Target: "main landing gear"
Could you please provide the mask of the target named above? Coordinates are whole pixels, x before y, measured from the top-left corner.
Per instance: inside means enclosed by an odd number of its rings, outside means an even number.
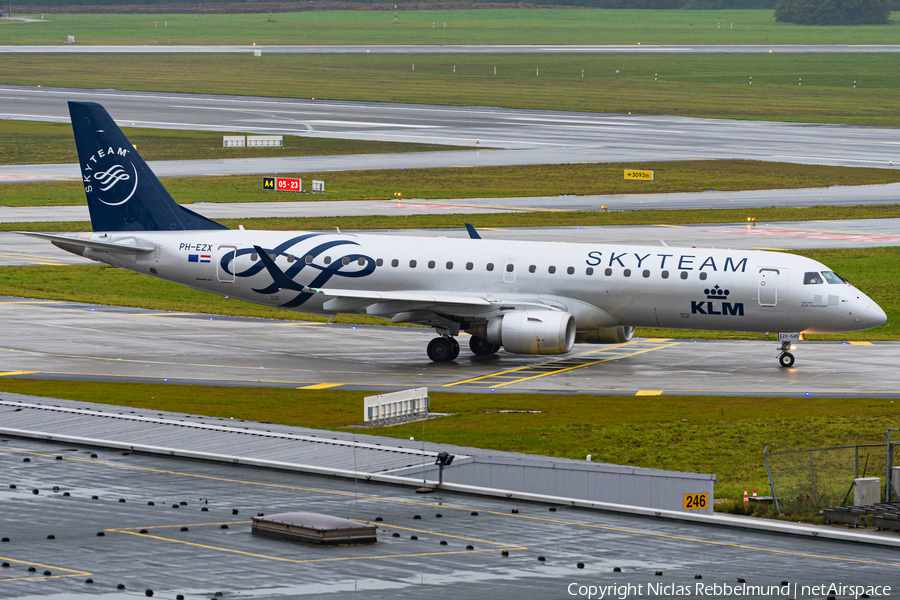
[[[474,336],[470,336],[469,346],[471,350],[475,355],[482,356],[493,354],[497,352],[501,347],[490,342],[486,339]]]
[[[795,356],[789,352],[793,349],[791,341],[783,341],[779,353],[779,362],[782,367],[792,367],[795,361]]]
[[[441,336],[430,341],[427,347],[427,353],[429,358],[435,362],[445,362],[455,360],[459,354],[460,349],[457,341],[452,336]]]
[[[435,362],[446,362],[455,360],[458,357],[460,350],[459,344],[455,338],[449,335],[446,335],[432,339],[428,345],[427,350],[428,357]],[[493,354],[499,351],[501,346],[494,344],[483,338],[470,336],[469,346],[471,350],[475,355],[482,356]]]

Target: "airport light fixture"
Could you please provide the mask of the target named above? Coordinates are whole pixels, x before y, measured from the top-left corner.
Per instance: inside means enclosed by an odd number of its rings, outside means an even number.
[[[436,465],[439,466],[439,485],[442,485],[443,481],[443,470],[445,466],[450,466],[452,463],[455,456],[446,452],[440,452],[437,456],[435,462]]]

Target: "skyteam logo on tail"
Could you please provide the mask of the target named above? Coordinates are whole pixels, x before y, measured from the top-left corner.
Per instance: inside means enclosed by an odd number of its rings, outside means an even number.
[[[127,147],[115,149],[110,147],[106,150],[98,150],[83,167],[83,176],[86,194],[93,194],[95,198],[104,204],[111,206],[119,206],[129,201],[137,190],[138,182],[138,173],[133,163],[127,162],[128,168],[115,159],[126,158],[130,151]],[[99,197],[102,192],[105,198]]]
[[[708,301],[691,301],[691,314],[734,316],[744,316],[744,307],[743,303],[734,303],[725,301],[730,294],[730,290],[720,288],[718,284],[711,288],[703,289]]]

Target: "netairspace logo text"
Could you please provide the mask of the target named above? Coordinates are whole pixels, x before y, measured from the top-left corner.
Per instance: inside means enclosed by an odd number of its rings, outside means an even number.
[[[891,586],[863,585],[846,585],[839,583],[812,585],[802,585],[795,583],[791,585],[775,586],[741,584],[735,585],[697,583],[693,585],[666,584],[662,583],[607,585],[584,585],[577,583],[570,583],[567,588],[569,596],[580,597],[589,600],[625,600],[632,597],[658,596],[663,597],[689,596],[718,598],[729,597],[756,597],[789,598],[818,597],[830,595],[858,598],[867,595],[871,598],[891,596]]]

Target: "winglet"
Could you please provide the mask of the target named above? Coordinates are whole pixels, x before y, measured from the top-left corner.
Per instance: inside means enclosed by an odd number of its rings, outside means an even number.
[[[465,226],[471,239],[482,239],[472,224],[466,223],[465,222]]]
[[[261,247],[254,245],[254,249],[265,267],[273,279],[273,281],[279,288],[293,290],[303,292],[311,293],[314,291],[309,288],[292,280],[281,270],[277,266],[271,258]]]

